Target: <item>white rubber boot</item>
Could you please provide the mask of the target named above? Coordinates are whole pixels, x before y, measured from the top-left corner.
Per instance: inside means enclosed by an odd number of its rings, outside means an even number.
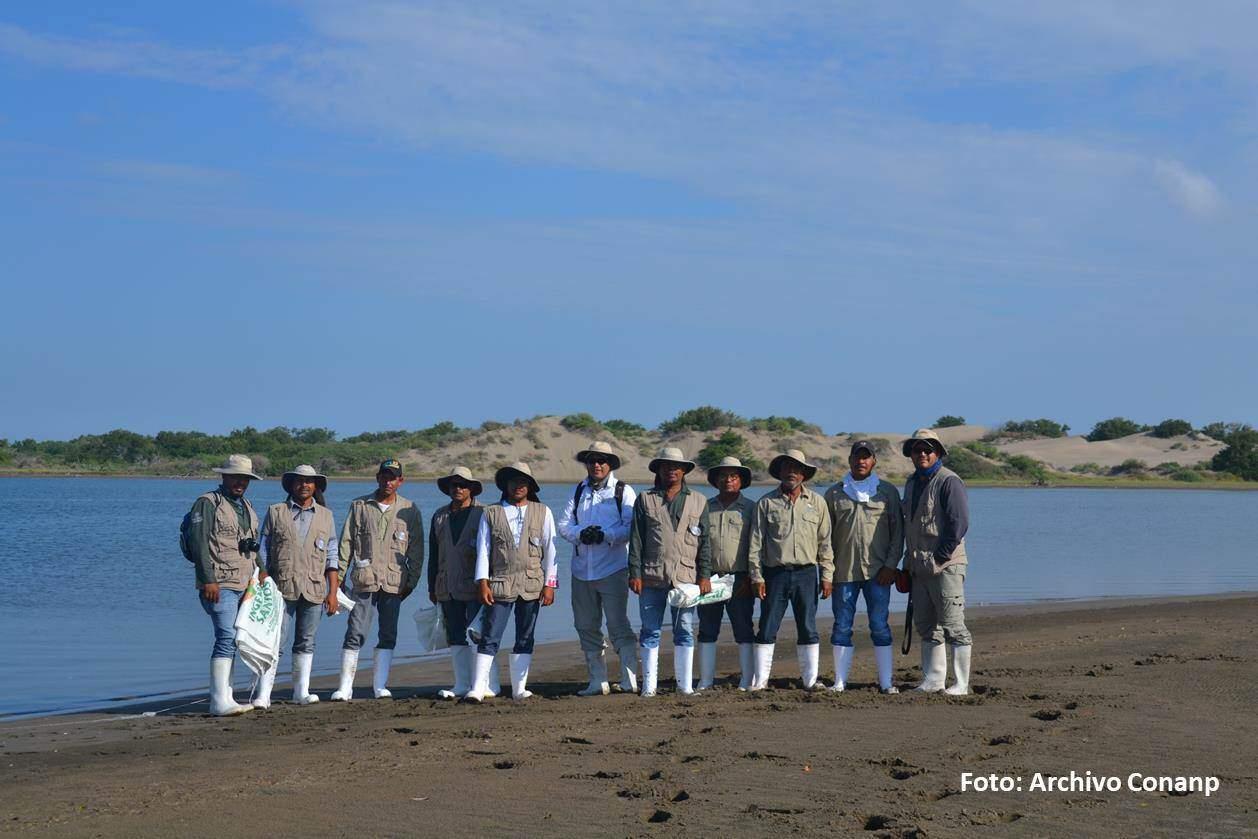
[[[252,700],[251,704],[254,708],[261,709],[268,709],[271,704],[271,695],[277,673],[278,661],[277,663],[260,676],[257,692]]]
[[[253,705],[239,705],[234,700],[231,682],[232,659],[219,657],[210,659],[210,674],[209,713],[216,716],[226,716],[242,714],[252,710]]]
[[[659,647],[652,648],[642,647],[639,651],[642,671],[641,692],[641,697],[651,697],[656,696],[658,669],[658,663]]]
[[[845,690],[847,680],[854,654],[854,646],[833,645],[833,652],[835,675],[835,682],[831,690],[835,692],[841,692]]]
[[[935,693],[943,690],[945,684],[946,654],[943,644],[923,642],[921,653],[921,666],[924,676],[923,680],[914,689],[919,692]]]
[[[898,694],[900,690],[892,684],[893,674],[893,649],[891,645],[885,646],[875,646],[874,651],[877,668],[880,693],[887,695]]]
[[[952,672],[954,684],[943,691],[949,695],[963,696],[969,694],[969,679],[972,645],[962,645],[952,644],[951,648],[952,654]]]
[[[526,688],[531,661],[532,654],[513,654],[509,655],[509,667],[512,686],[512,699],[518,701],[526,700],[534,695]]]
[[[348,701],[352,699],[353,689],[353,683],[356,672],[360,651],[358,650],[343,649],[342,654],[339,688],[331,694],[330,699],[334,701]]]
[[[819,667],[819,644],[809,644],[805,645],[797,645],[797,655],[804,690],[810,690],[824,688],[823,684],[818,681]]]
[[[585,655],[589,679],[589,683],[586,688],[578,691],[578,696],[595,696],[606,695],[610,693],[610,686],[608,682],[608,676],[604,649],[600,649],[596,651],[586,651]]]
[[[772,668],[775,645],[774,643],[764,644],[754,644],[755,663],[754,676],[749,690],[753,692],[766,689],[768,686]]]
[[[754,678],[755,662],[754,643],[741,643],[739,646],[739,654],[741,675],[738,690],[745,691],[751,687]]]
[[[495,654],[492,665],[489,672],[488,685],[485,695],[489,698],[497,697],[501,693],[501,689],[500,675],[501,671],[500,664],[497,659],[497,654]]]
[[[714,687],[716,663],[717,646],[715,642],[700,642],[698,646],[699,669],[700,675],[696,691],[703,691]]]
[[[694,693],[693,682],[694,646],[680,646],[674,645],[674,671],[677,693],[684,695],[690,695]]]
[[[309,691],[309,685],[311,674],[313,653],[301,653],[293,656],[293,701],[302,705],[307,705],[319,702],[319,697]]]
[[[618,650],[621,670],[621,679],[617,687],[623,692],[636,693],[638,689],[637,670],[639,665],[636,645],[626,645]]]
[[[374,653],[373,676],[373,693],[376,699],[393,697],[387,686],[393,654],[393,649],[381,649],[377,648]]]
[[[452,646],[451,651],[451,658],[454,677],[454,683],[452,688],[448,690],[443,689],[438,691],[438,698],[446,700],[454,700],[460,698],[471,689],[473,662],[475,650],[467,644]]]
[[[488,654],[475,653],[474,662],[474,673],[470,690],[463,696],[464,700],[478,704],[482,702],[489,696],[488,689],[490,673],[495,663],[495,657]]]

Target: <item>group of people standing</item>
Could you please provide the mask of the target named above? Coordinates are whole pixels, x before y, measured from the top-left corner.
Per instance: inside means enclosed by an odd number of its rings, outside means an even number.
[[[666,606],[672,631],[675,690],[686,695],[715,686],[718,637],[727,614],[739,653],[739,690],[756,691],[769,687],[777,636],[789,604],[795,623],[800,675],[805,689],[819,689],[820,640],[815,623],[819,600],[832,600],[833,691],[844,691],[855,651],[852,628],[859,598],[865,600],[880,692],[894,695],[889,588],[904,573],[911,577],[914,627],[921,639],[922,692],[945,691],[948,643],[952,652],[953,695],[968,693],[971,639],[963,621],[968,503],[962,479],[941,464],[947,450],[933,429],[919,429],[902,447],[915,466],[902,493],[876,473],[876,447],[867,440],[851,444],[848,473],[822,495],[807,485],[818,469],[796,448],[774,457],[767,470],[779,484],[756,501],[745,496],[752,474],[737,458],[726,458],[706,473],[717,494],[710,499],[686,483],[696,464],[675,447],[664,447],[648,465],[655,485],[640,495],[615,476],[621,460],[608,443],[596,440],[575,456],[587,470],[556,524],[527,462],[496,470],[497,504],[481,504],[482,484],[462,465],[436,482],[450,501],[434,513],[428,533],[428,593],[442,611],[455,683],[438,696],[478,703],[501,692],[497,657],[508,623],[514,623],[514,642],[508,658],[512,698],[525,699],[540,609],[553,604],[557,585],[556,538],[573,544],[570,604],[590,680],[579,696],[605,695],[615,689],[653,697],[658,690],[659,650]],[[376,472],[377,490],[353,501],[339,539],[322,495],[328,480],[307,465],[282,475],[287,499],[268,508],[261,524],[243,494],[254,475],[249,458],[233,454],[221,468],[222,485],[198,498],[189,516],[188,538],[202,606],[214,622],[210,711],[221,716],[269,706],[275,668],[264,674],[249,706],[235,703],[231,689],[235,611],[256,567],[260,579],[272,576],[285,602],[285,623],[293,629],[293,699],[303,705],[319,700],[308,690],[315,631],[323,614],[336,614],[345,596],[354,601],[343,643],[340,683],[331,700],[350,700],[360,653],[374,617],[379,623],[373,666],[373,695],[390,697],[387,685],[401,604],[418,585],[425,558],[422,515],[398,490],[404,482],[401,463],[387,459]],[[716,575],[734,579],[729,599],[697,606],[670,605],[669,591],[683,585],[709,595]],[[635,635],[628,618],[628,591],[637,594],[641,630]],[[608,675],[608,650],[618,656],[619,681]]]

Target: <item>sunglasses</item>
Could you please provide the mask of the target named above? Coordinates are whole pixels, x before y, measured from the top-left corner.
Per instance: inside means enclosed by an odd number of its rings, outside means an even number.
[[[926,453],[928,454],[934,451],[933,447],[929,445],[917,445],[910,450],[913,455]]]
[[[586,463],[590,465],[607,465],[611,462],[607,458],[599,456],[591,456],[586,458]]]

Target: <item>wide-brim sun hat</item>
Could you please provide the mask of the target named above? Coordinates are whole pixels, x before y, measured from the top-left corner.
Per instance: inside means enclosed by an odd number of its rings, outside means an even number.
[[[800,449],[788,449],[787,451],[774,457],[768,468],[769,473],[774,479],[781,480],[780,470],[784,462],[789,460],[797,463],[803,467],[806,481],[811,480],[817,471],[818,467],[808,462],[806,456]]]
[[[575,457],[578,462],[585,463],[590,455],[597,454],[606,457],[612,470],[618,470],[621,466],[621,459],[614,451],[609,443],[602,441],[595,441],[590,443],[588,447],[576,453]]]
[[[510,479],[517,476],[523,476],[529,481],[531,492],[537,495],[540,491],[540,486],[532,474],[530,466],[524,462],[516,462],[508,466],[498,469],[495,475],[495,484],[504,494],[508,491],[507,486]]]
[[[450,488],[450,484],[454,478],[458,478],[471,486],[471,493],[472,497],[478,496],[484,490],[481,482],[473,478],[471,471],[465,467],[460,465],[454,467],[448,475],[437,480],[438,489],[447,496],[451,495]]]
[[[681,449],[677,447],[664,447],[659,452],[657,456],[649,462],[648,467],[649,471],[653,473],[657,473],[659,464],[666,462],[676,463],[682,466],[685,474],[687,474],[695,468],[697,464],[693,461],[687,459]]]
[[[213,472],[223,475],[232,475],[245,476],[257,480],[261,480],[260,476],[253,472],[252,460],[248,456],[233,454],[228,456],[221,467],[212,467]]]
[[[327,477],[319,473],[310,465],[303,464],[296,467],[292,470],[286,472],[282,475],[281,480],[282,487],[286,493],[291,493],[290,484],[290,479],[294,477],[313,477],[316,482],[316,487],[321,494],[326,491],[328,481]]]
[[[744,466],[738,458],[727,456],[719,463],[708,470],[707,475],[708,482],[719,490],[718,480],[722,470],[734,470],[739,474],[743,489],[751,485],[752,475],[750,468]]]
[[[929,428],[922,428],[915,431],[913,435],[905,440],[902,446],[902,452],[905,457],[910,457],[912,448],[915,443],[923,441],[930,443],[937,452],[941,458],[947,456],[947,450],[936,431]]]

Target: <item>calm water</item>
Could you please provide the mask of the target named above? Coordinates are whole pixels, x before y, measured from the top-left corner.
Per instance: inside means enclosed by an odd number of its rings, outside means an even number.
[[[213,486],[211,481],[130,479],[0,478],[0,571],[7,584],[0,588],[0,637],[11,639],[0,652],[0,716],[102,707],[122,700],[204,690],[211,639],[210,622],[198,605],[191,567],[178,551],[178,524],[196,495]],[[966,591],[972,604],[1135,595],[1196,594],[1258,589],[1258,562],[1245,523],[1258,520],[1258,492],[977,489],[971,491],[972,527],[967,542],[972,565]],[[567,595],[569,548],[560,544],[560,588],[555,606],[541,612],[538,641],[574,638]],[[337,670],[345,615],[323,620],[318,635],[315,666],[318,673]],[[422,587],[404,606],[397,655],[401,661],[418,654],[411,614],[428,599]],[[340,527],[350,499],[374,488],[372,483],[332,483],[327,495]],[[428,517],[444,499],[433,485],[415,482],[403,488]],[[253,484],[248,495],[258,511],[283,498],[277,480]],[[571,495],[571,485],[544,486],[541,498],[558,514]],[[894,594],[893,609],[903,609],[904,595]],[[488,486],[484,499],[497,494]]]

